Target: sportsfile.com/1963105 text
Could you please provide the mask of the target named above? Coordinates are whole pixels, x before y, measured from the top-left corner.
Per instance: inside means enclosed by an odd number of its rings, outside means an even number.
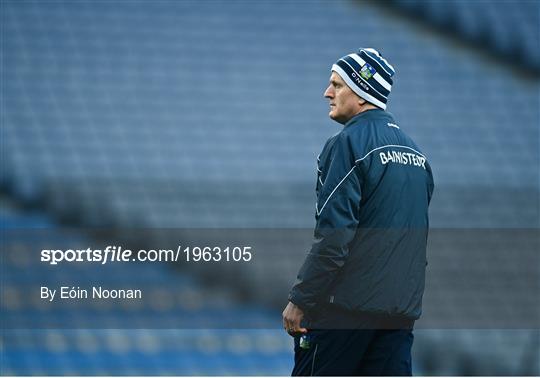
[[[179,245],[176,250],[170,249],[140,249],[136,251],[125,249],[120,246],[108,246],[104,249],[93,249],[89,247],[85,249],[45,249],[41,250],[41,262],[47,263],[51,265],[57,265],[61,263],[87,262],[103,264],[111,262],[189,262],[197,263],[226,262],[233,262],[238,263],[251,261],[253,257],[252,246],[185,246]]]

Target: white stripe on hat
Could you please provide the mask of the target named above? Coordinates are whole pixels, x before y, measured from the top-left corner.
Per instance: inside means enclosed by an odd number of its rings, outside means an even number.
[[[373,76],[377,82],[383,86],[386,90],[391,91],[391,84],[389,84],[377,71]],[[352,58],[358,63],[359,63],[361,67],[365,65],[366,63],[358,54],[354,53],[352,54],[347,55]]]
[[[395,70],[392,65],[390,65],[386,59],[382,57],[378,51],[372,48],[364,48],[365,51],[370,52],[374,54],[386,64],[386,65],[394,72],[390,73],[383,68],[388,74],[392,76],[395,72]]]
[[[387,105],[369,94],[365,92],[359,87],[352,82],[352,81],[342,68],[335,64],[334,63],[331,70],[336,72],[346,83],[356,94],[375,105],[385,110]]]

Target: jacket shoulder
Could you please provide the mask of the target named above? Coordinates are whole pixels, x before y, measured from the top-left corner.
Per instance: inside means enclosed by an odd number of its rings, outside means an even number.
[[[373,133],[374,127],[373,122],[369,121],[362,121],[344,128],[340,134],[338,142],[348,150],[354,158],[354,161],[362,158],[370,149],[374,142],[374,137]]]

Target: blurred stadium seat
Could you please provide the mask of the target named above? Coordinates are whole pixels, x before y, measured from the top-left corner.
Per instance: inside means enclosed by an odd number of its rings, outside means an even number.
[[[2,253],[2,335],[1,339],[2,375],[274,375],[287,375],[292,369],[291,348],[292,342],[289,336],[280,331],[280,318],[255,307],[239,306],[225,288],[216,293],[216,289],[207,289],[190,276],[177,274],[170,266],[162,264],[108,265],[107,269],[77,265],[68,270],[54,270],[55,280],[65,285],[74,282],[81,283],[91,279],[105,285],[117,282],[128,282],[131,276],[149,283],[151,287],[167,286],[175,288],[178,297],[166,297],[154,289],[152,307],[143,309],[153,322],[141,322],[142,328],[152,325],[152,329],[124,329],[130,320],[123,318],[132,314],[119,306],[102,305],[75,312],[60,305],[52,308],[44,308],[35,294],[26,288],[50,282],[51,271],[44,272],[38,259],[32,259],[27,250],[39,250],[59,239],[66,239],[66,233],[43,213],[26,214],[17,210],[4,198],[0,219],[3,228]],[[242,317],[258,317],[267,324],[273,324],[271,329],[205,329],[195,321],[182,319],[208,319],[210,324],[216,324],[212,317],[239,319],[237,324],[243,324]],[[22,228],[43,228],[47,230],[43,237],[26,240],[15,237],[7,231]],[[34,324],[46,324],[51,317],[63,323],[62,328],[35,328]],[[15,318],[19,324],[22,318],[28,325],[27,329],[11,328]],[[84,239],[75,232],[68,237]],[[175,324],[181,328],[164,329]],[[79,328],[79,324],[87,324],[89,328]],[[182,328],[181,324],[189,324],[188,328]]]
[[[472,2],[465,0],[442,1],[434,0],[390,0],[398,9],[406,12],[416,18],[423,18],[428,22],[444,30],[455,34],[465,41],[475,43],[479,46],[491,50],[494,54],[505,58],[514,65],[540,73],[540,55],[539,32],[540,14],[538,10],[538,2],[534,0],[524,0],[517,2],[510,0],[477,0]]]
[[[538,241],[533,237],[511,246],[496,238],[456,240],[446,229],[536,229],[540,226],[539,1],[439,1],[394,0],[389,7],[368,1],[255,2],[243,1],[3,1],[2,6],[2,162],[0,184],[4,193],[1,216],[2,228],[49,228],[52,238],[59,221],[70,226],[176,228],[309,228],[313,226],[315,159],[325,140],[340,129],[327,119],[326,103],[322,96],[333,61],[358,47],[377,47],[398,70],[388,108],[424,151],[434,167],[436,190],[431,209],[431,225],[440,231],[430,244],[425,312],[443,320],[459,317],[459,308],[496,309],[516,318],[538,290]],[[44,330],[40,332],[6,331],[2,336],[3,374],[185,374],[189,375],[288,374],[292,363],[289,339],[274,330],[176,330],[76,330]],[[539,374],[538,362],[526,356],[539,351],[537,330],[419,330],[414,348],[419,374]],[[296,270],[305,250],[301,249],[289,259],[262,257],[262,274],[244,276],[229,288],[238,292],[246,282],[264,293],[276,270]],[[154,267],[150,279],[180,282],[203,298],[213,292],[185,273]],[[2,276],[14,282],[38,282],[32,267],[16,260],[2,262]],[[429,24],[452,31],[456,39],[448,39],[432,29],[424,27],[402,14],[411,13]],[[24,248],[25,241],[2,240],[2,248]],[[485,46],[492,53],[486,57],[467,43]],[[496,286],[500,298],[488,298],[485,292]],[[266,296],[251,304],[255,312],[270,296]],[[117,274],[141,274],[141,268],[133,268]],[[289,281],[274,284],[286,294]],[[25,311],[10,307],[10,317]],[[36,213],[19,209],[40,209]]]

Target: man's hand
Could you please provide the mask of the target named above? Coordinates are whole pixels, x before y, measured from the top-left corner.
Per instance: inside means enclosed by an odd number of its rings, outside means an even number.
[[[297,306],[290,301],[282,313],[283,321],[283,325],[285,330],[292,336],[299,333],[307,333],[307,328],[300,328],[300,323],[304,316],[303,311]]]

